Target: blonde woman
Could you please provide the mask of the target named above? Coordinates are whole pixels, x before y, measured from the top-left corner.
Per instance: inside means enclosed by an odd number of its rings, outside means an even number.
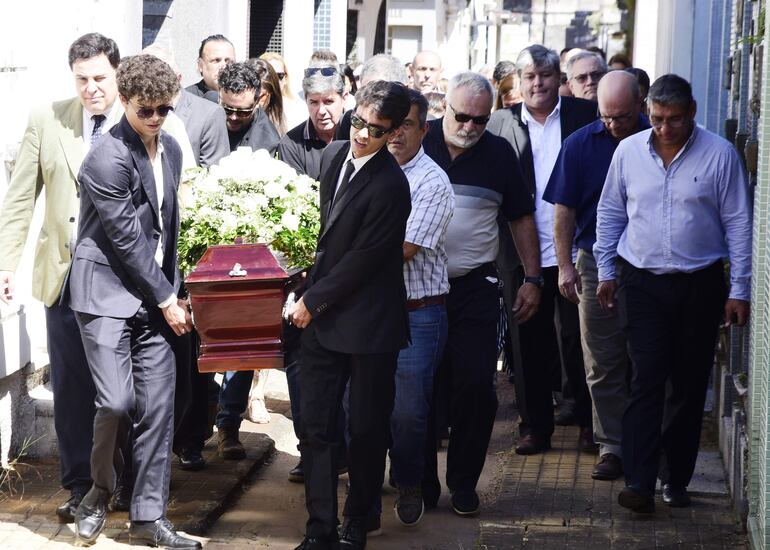
[[[266,52],[259,56],[259,58],[269,63],[274,70],[280,82],[281,93],[283,100],[283,108],[284,114],[288,128],[293,128],[306,120],[308,116],[307,107],[303,100],[298,97],[294,93],[291,88],[289,71],[283,58],[280,54],[273,52]]]

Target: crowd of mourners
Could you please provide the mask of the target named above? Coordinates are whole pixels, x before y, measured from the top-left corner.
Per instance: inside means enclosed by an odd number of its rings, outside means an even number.
[[[284,60],[275,52],[239,62],[229,39],[217,34],[202,40],[197,59],[201,80],[186,88],[172,53],[154,45],[123,59],[114,40],[94,32],[78,38],[67,52],[77,96],[33,110],[0,212],[0,299],[9,302],[38,196],[45,194],[45,212],[35,258],[32,292],[45,306],[62,484],[71,496],[56,509],[62,521],[75,523],[78,545],[95,543],[111,510],[129,510],[131,543],[170,548],[199,548],[201,543],[177,532],[166,516],[172,458],[185,471],[205,469],[204,444],[215,434],[219,456],[237,461],[247,456],[238,434],[243,415],[265,423],[264,372],[226,371],[220,381],[197,370],[198,342],[177,263],[178,188],[184,168],[213,166],[237,148],[263,149],[320,183],[321,226],[315,259],[284,327],[285,367],[300,458],[287,480],[304,484],[309,521],[298,550],[362,549],[379,533],[384,479],[399,492],[394,511],[401,524],[414,527],[447,490],[452,511],[464,518],[480,513],[478,488],[496,415],[499,360],[513,384],[520,418],[516,454],[548,453],[556,425],[578,425],[577,450],[597,455],[591,476],[597,480],[626,479],[618,504],[640,514],[654,512],[658,479],[664,505],[685,508],[698,450],[704,404],[720,324],[745,324],[749,315],[752,213],[746,174],[733,145],[695,123],[696,105],[689,82],[673,73],[651,80],[621,53],[608,60],[599,48],[554,50],[535,44],[493,67],[444,75],[439,54],[421,50],[409,62],[384,54],[343,66],[331,51],[314,51],[296,90]],[[348,474],[348,492],[340,524],[337,506],[337,477]],[[447,440],[446,472],[438,472],[437,450]]]

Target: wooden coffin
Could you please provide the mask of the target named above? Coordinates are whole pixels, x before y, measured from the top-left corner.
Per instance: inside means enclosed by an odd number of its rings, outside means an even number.
[[[283,367],[284,343],[282,311],[287,295],[300,284],[303,272],[290,273],[283,269],[265,244],[235,244],[209,247],[185,282],[190,298],[194,324],[200,339],[199,372],[215,372]]]

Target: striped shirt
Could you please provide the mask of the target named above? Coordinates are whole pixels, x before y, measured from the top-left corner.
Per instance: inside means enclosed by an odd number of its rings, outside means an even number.
[[[402,166],[410,186],[412,209],[407,222],[405,241],[420,247],[417,253],[409,260],[404,263],[404,276],[408,299],[413,300],[446,294],[449,290],[445,244],[447,228],[454,211],[455,201],[452,187],[446,174],[424,151],[422,146],[412,160]]]

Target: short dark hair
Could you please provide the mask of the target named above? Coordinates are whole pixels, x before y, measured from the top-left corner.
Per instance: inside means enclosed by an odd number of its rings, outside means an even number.
[[[645,100],[649,92],[650,86],[650,79],[648,74],[642,69],[635,67],[629,67],[624,71],[636,76],[640,89],[640,96]]]
[[[429,104],[427,98],[423,94],[416,90],[412,89],[408,89],[410,105],[410,111],[412,106],[417,106],[419,123],[421,128],[426,124]]]
[[[70,68],[72,68],[74,62],[83,59],[88,59],[103,54],[107,57],[112,67],[117,69],[120,62],[120,55],[118,47],[115,41],[98,33],[89,33],[80,37],[71,44],[68,53],[68,59]]]
[[[227,91],[233,93],[240,93],[248,89],[254,89],[257,95],[261,87],[261,80],[257,71],[253,65],[249,62],[235,62],[224,67],[220,72],[218,78],[218,84],[220,91]]]
[[[390,120],[392,124],[391,129],[400,127],[409,112],[411,107],[410,98],[407,87],[401,83],[377,80],[369,83],[358,91],[356,98],[357,106],[373,109],[380,118]]]
[[[508,60],[504,60],[497,63],[494,68],[492,77],[495,82],[499,84],[506,77],[516,71],[516,67],[514,62]]]
[[[622,53],[616,53],[609,59],[608,65],[612,65],[614,63],[620,63],[624,65],[624,69],[632,67],[632,63],[629,57]]]
[[[117,71],[117,85],[119,94],[126,100],[137,98],[142,102],[170,102],[180,89],[179,81],[175,72],[167,63],[152,55],[142,54],[125,58],[120,64]]]
[[[597,54],[601,56],[602,60],[606,62],[606,55],[605,51],[601,48],[596,46],[590,46],[592,47],[585,48],[586,50]]]
[[[226,42],[231,45],[232,45],[231,41],[221,34],[215,34],[209,36],[202,40],[199,49],[199,58],[202,58],[203,53],[205,45],[210,42],[215,41],[219,41]]]
[[[647,98],[648,103],[655,103],[661,105],[676,105],[684,107],[689,107],[694,100],[691,86],[687,80],[675,74],[667,74],[658,78],[651,86]]]

